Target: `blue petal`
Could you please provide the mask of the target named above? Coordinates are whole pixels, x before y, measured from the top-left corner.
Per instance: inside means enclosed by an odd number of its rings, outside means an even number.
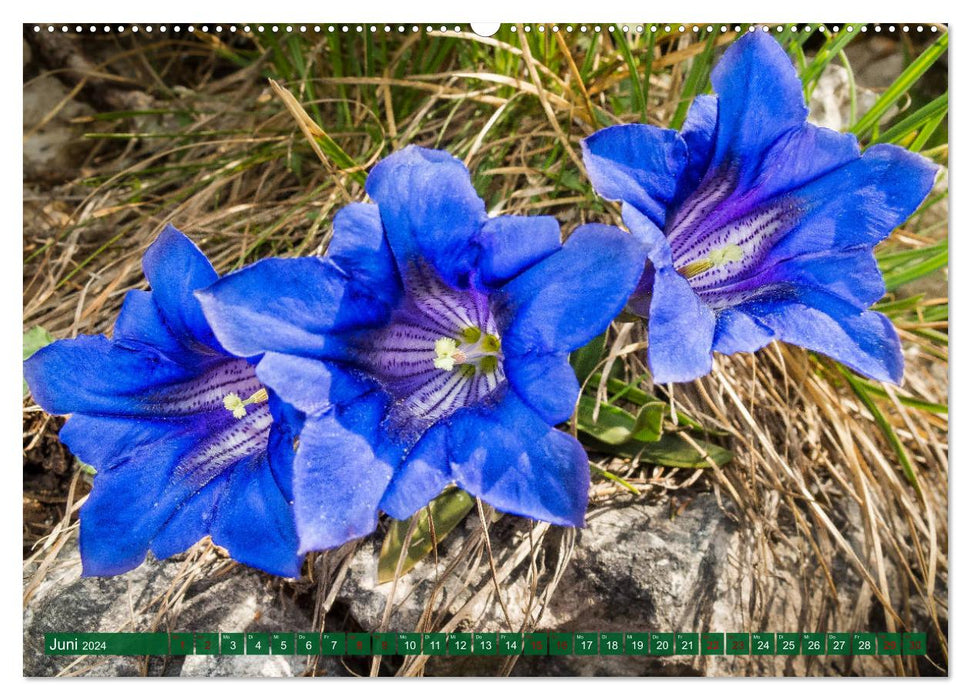
[[[77,414],[69,418],[60,434],[61,441],[79,458],[97,469],[93,489],[80,513],[81,525],[80,543],[84,576],[106,576],[119,574],[137,566],[142,562],[152,540],[172,513],[171,509],[159,506],[166,497],[171,475],[192,440],[184,432],[185,424],[89,416]]]
[[[133,569],[143,562],[151,540],[161,525],[152,510],[152,504],[158,487],[154,472],[143,470],[133,474],[111,473],[97,474],[95,484],[80,512],[80,549],[83,576],[114,576]]]
[[[77,413],[69,417],[59,434],[59,439],[80,460],[95,467],[99,474],[134,464],[141,469],[149,469],[138,460],[154,452],[159,452],[160,464],[167,461],[174,464],[191,443],[192,438],[184,434],[191,429],[190,420],[157,420],[110,416],[94,416]],[[159,445],[165,447],[160,452]]]
[[[767,276],[767,280],[804,286],[819,287],[856,305],[861,309],[868,307],[883,297],[885,290],[884,279],[870,247],[835,252],[806,255],[788,260],[775,266]]]
[[[488,220],[482,229],[481,242],[482,247],[479,268],[482,281],[488,286],[499,286],[560,249],[560,224],[555,218],[547,216],[499,216]]]
[[[718,313],[716,323],[714,338],[714,350],[724,354],[732,354],[740,352],[755,352],[771,342],[774,338],[774,331],[741,310],[729,308]]]
[[[398,302],[401,291],[401,284],[395,261],[384,235],[378,206],[372,204],[352,203],[341,209],[335,216],[333,225],[334,233],[327,251],[327,258],[345,272],[349,281],[359,286],[362,292],[370,295],[388,307],[394,307]]]
[[[574,438],[551,427],[521,401],[514,392],[509,392],[494,410],[464,411],[456,415],[450,430],[450,451],[453,474],[459,486],[501,511],[567,526],[582,526],[588,498],[589,468],[586,453]]]
[[[269,467],[267,454],[257,459],[237,465],[229,478],[226,488],[219,501],[210,528],[213,542],[227,549],[232,558],[244,564],[278,575],[292,577],[299,577],[303,557],[297,554],[298,542],[292,508],[281,491]],[[292,446],[280,445],[280,449],[287,448],[292,454]],[[277,459],[288,459],[282,453]]]
[[[678,185],[678,192],[673,204],[681,203],[700,183],[710,164],[717,124],[717,97],[710,95],[699,95],[694,100],[688,112],[680,134],[687,147],[687,164],[681,174]]]
[[[226,548],[235,560],[270,572],[290,576],[299,575],[299,562],[292,510],[279,481],[291,479],[287,459],[292,459],[292,441],[275,441],[276,424],[270,432],[278,474],[271,470],[266,453],[258,453],[227,467],[200,487],[192,475],[179,473],[187,454],[197,447],[199,439],[191,420],[140,420],[72,415],[61,432],[61,439],[80,459],[95,466],[98,471],[91,496],[81,511],[81,546],[85,576],[119,575],[141,563],[149,546],[159,559],[184,551],[210,533],[215,543]]]
[[[670,244],[661,229],[650,219],[632,206],[625,203],[622,207],[622,217],[625,224],[634,235],[646,246],[646,258],[657,267],[672,266],[672,254]],[[641,291],[642,282],[638,281],[638,291]],[[645,271],[642,276],[649,273]]]
[[[378,506],[396,465],[401,461],[401,449],[386,440],[381,423],[387,409],[387,397],[375,391],[346,406],[332,409],[321,415],[308,417],[301,434],[294,465],[295,514],[300,543],[299,552],[332,548],[373,531],[376,527]]]
[[[624,201],[636,207],[659,226],[663,226],[667,208],[675,196],[679,177],[687,162],[687,147],[676,131],[640,124],[627,124],[604,128],[581,141],[584,163],[597,194],[607,199]]]
[[[59,340],[41,349],[24,362],[24,376],[37,403],[49,413],[62,414],[79,412],[126,415],[150,415],[154,412],[146,398],[159,388],[191,377],[187,370],[165,358],[149,347],[140,345],[129,347],[109,340],[103,336],[81,336],[70,340]]]
[[[175,336],[180,338],[187,346],[192,344],[187,340],[194,339],[208,348],[221,349],[204,317],[198,301],[194,296],[194,292],[215,282],[218,276],[206,257],[192,241],[171,225],[167,226],[145,252],[142,262],[144,273],[152,288],[152,297],[167,324]]]
[[[162,317],[157,305],[153,301],[151,293],[143,290],[131,290],[126,295],[119,315],[114,327],[113,339],[117,341],[133,341],[150,345],[169,357],[178,360],[184,360],[189,353],[179,338],[173,334]]]
[[[616,228],[598,224],[588,224],[578,228],[559,251],[548,257],[505,285],[500,292],[500,299],[510,320],[502,340],[506,356],[530,353],[565,352],[578,348],[603,331],[621,310],[634,289],[644,267],[646,248],[641,240]]]
[[[276,392],[269,390],[269,406],[273,420],[268,439],[267,449],[270,471],[285,500],[292,505],[293,499],[293,463],[300,430],[302,429],[306,416],[289,404],[283,401]]]
[[[742,179],[746,180],[759,165],[761,157],[777,139],[789,130],[802,126],[808,114],[802,91],[802,84],[786,52],[772,37],[760,31],[744,35],[730,47],[712,71],[711,81],[718,98],[718,126],[711,166],[716,167],[729,164],[742,168]]]
[[[506,378],[525,403],[551,426],[565,421],[572,415],[580,390],[578,380],[566,353],[553,354],[527,354],[508,359],[504,364]]]
[[[937,167],[928,159],[895,146],[880,143],[868,149],[863,156],[792,192],[788,196],[802,211],[802,222],[771,251],[767,264],[802,254],[866,245],[872,246],[887,237],[892,230],[906,221],[932,188]]]
[[[853,134],[839,132],[805,123],[781,136],[771,147],[759,164],[755,178],[750,184],[755,191],[755,198],[764,201],[798,188],[860,158],[858,142]]]
[[[335,406],[344,405],[375,388],[375,384],[363,378],[358,374],[352,374],[336,363],[327,363],[312,359],[274,353],[267,353],[257,366],[257,375],[262,382],[273,389],[285,401],[304,413],[309,415],[323,412]]]
[[[157,559],[165,559],[186,551],[210,532],[210,525],[219,501],[228,489],[230,472],[223,472],[176,505],[174,509],[166,509],[169,516],[160,527],[152,539],[151,549]]]
[[[798,290],[791,298],[779,300],[770,299],[748,302],[738,307],[774,330],[779,339],[829,356],[862,374],[878,380],[899,383],[903,375],[903,357],[899,339],[891,322],[882,314],[861,310],[851,303],[820,289],[807,288]]]
[[[712,364],[711,352],[713,344],[715,325],[715,314],[692,290],[687,280],[671,268],[667,267],[656,270],[649,320],[649,342],[648,353],[649,365],[655,382],[662,383],[691,381],[710,372]]]
[[[366,182],[367,194],[378,204],[384,229],[403,277],[413,263],[427,260],[450,285],[457,287],[465,287],[478,254],[477,239],[486,218],[485,206],[473,188],[469,174],[463,163],[446,152],[410,146],[392,154],[374,166]]]
[[[387,318],[390,310],[348,283],[343,271],[330,262],[316,258],[266,259],[223,278],[197,295],[218,338],[230,352],[246,358],[269,351],[309,356],[343,356],[343,343],[329,335],[378,325]]]
[[[408,518],[438,495],[451,480],[451,472],[449,464],[447,446],[448,429],[446,424],[440,423],[427,430],[396,470],[379,504],[380,508],[394,518],[400,520]]]

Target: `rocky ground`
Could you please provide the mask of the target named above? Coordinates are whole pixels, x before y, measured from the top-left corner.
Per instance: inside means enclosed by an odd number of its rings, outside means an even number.
[[[710,631],[801,631],[804,617],[818,605],[823,581],[812,561],[793,555],[773,561],[774,575],[768,588],[752,579],[761,555],[712,494],[701,493],[673,509],[670,500],[650,505],[630,503],[593,512],[585,529],[578,531],[572,559],[566,566],[550,605],[539,616],[532,628],[549,632]],[[80,577],[80,558],[72,537],[25,610],[25,675],[130,675],[241,676],[346,675],[368,672],[361,659],[319,657],[312,666],[305,656],[197,656],[142,659],[129,657],[83,658],[43,656],[41,646],[44,632],[77,630],[96,631],[254,632],[312,630],[313,606],[277,580],[241,566],[232,566],[227,573],[187,579],[183,560],[149,561],[126,575],[105,579]],[[609,675],[881,675],[893,673],[893,664],[884,658],[694,656],[690,657],[566,656],[562,657],[522,657],[510,671],[516,676]],[[343,625],[334,630],[407,631],[418,629],[443,567],[428,558],[396,585],[394,610],[386,625],[381,626],[392,585],[376,583],[380,537],[365,539],[346,563],[343,579],[334,592],[331,611],[340,611]],[[425,675],[495,675],[506,661],[498,656],[432,659],[424,668]],[[502,582],[503,603],[513,620],[521,621],[528,606],[533,581],[524,562]],[[458,630],[509,631],[502,608],[493,597],[471,606]],[[449,611],[455,613],[470,579],[486,590],[491,585],[487,562],[444,578],[442,598],[456,598]],[[510,550],[524,540],[529,529],[526,521],[506,516],[495,527],[492,539]],[[479,525],[470,517],[461,535],[444,542],[441,562],[449,560]],[[849,598],[860,588],[858,580],[847,566],[834,583]],[[381,667],[384,673],[398,672],[404,659],[388,656]],[[555,538],[545,544],[540,560],[550,557],[560,544]],[[854,629],[870,629],[866,616]]]

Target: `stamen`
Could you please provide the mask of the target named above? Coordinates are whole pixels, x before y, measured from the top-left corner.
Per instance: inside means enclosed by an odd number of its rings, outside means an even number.
[[[268,395],[266,388],[261,388],[247,399],[243,400],[234,392],[227,394],[223,401],[224,407],[233,414],[236,419],[242,419],[247,415],[246,406],[267,401]]]
[[[461,331],[461,341],[445,336],[435,341],[435,351],[434,366],[439,369],[450,372],[457,366],[461,366],[462,373],[467,376],[474,375],[477,369],[483,372],[491,373],[496,371],[501,347],[499,338],[493,334],[484,334],[479,328],[469,327]]]
[[[711,269],[723,266],[731,262],[737,262],[742,260],[744,256],[742,248],[735,244],[729,244],[722,247],[711,250],[706,258],[689,263],[678,269],[678,273],[687,279],[694,277]]]

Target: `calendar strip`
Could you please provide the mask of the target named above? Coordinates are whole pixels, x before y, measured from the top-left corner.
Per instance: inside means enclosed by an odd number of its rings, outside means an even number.
[[[926,654],[926,632],[826,632],[532,632],[526,633],[492,632],[414,633],[410,632],[358,633],[349,632],[145,633],[45,633],[44,654],[59,656],[232,655],[413,656],[723,656],[775,655],[784,656],[917,656]]]

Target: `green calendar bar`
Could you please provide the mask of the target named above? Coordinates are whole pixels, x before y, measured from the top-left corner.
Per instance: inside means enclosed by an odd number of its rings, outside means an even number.
[[[296,638],[296,653],[304,655],[316,655],[320,654],[320,633],[315,633],[307,632],[305,633],[297,633]]]
[[[124,656],[147,655],[157,655],[161,656],[169,654],[169,635],[165,633],[48,633],[44,635],[44,650],[46,655],[72,656],[77,655],[119,655]]]
[[[852,635],[849,633],[826,633],[826,649],[828,655],[837,656],[849,655],[852,654]]]
[[[624,651],[624,646],[623,633],[601,633],[599,639],[600,655],[623,655]]]
[[[900,633],[879,633],[877,636],[877,646],[879,655],[901,655],[902,641]]]
[[[481,633],[477,632],[473,634],[473,654],[481,656],[494,656],[498,654],[497,633]]]
[[[270,639],[268,633],[246,633],[246,644],[245,655],[269,655],[270,651]]]
[[[668,633],[652,632],[650,635],[650,654],[656,656],[673,655],[675,647],[675,637],[674,633]]]
[[[219,635],[216,633],[195,633],[195,653],[202,655],[215,655],[219,654]]]
[[[524,643],[524,656],[544,656],[548,654],[549,636],[547,633],[526,633]]]
[[[345,654],[347,650],[347,639],[345,633],[339,633],[325,632],[320,634],[320,654],[326,656],[341,656]]]
[[[242,633],[220,633],[220,655],[240,655],[244,654],[245,646],[245,635]]]
[[[751,633],[751,655],[775,655],[776,651],[776,634],[765,632]]]
[[[397,634],[393,633],[374,633],[372,636],[372,651],[374,655],[384,656],[385,655],[394,655],[396,651]]]
[[[776,634],[776,655],[799,655],[800,651],[801,637],[800,633],[780,633]]]
[[[725,654],[725,633],[709,633],[701,634],[701,651],[702,655],[721,655]]]
[[[757,655],[806,656],[893,655],[917,656],[927,654],[927,634],[923,632],[833,632],[825,633],[803,632],[704,632],[540,632],[524,633],[497,632],[412,633],[386,632],[382,633],[286,632],[217,633],[195,632],[154,633],[48,633],[44,635],[45,653],[49,655],[77,656],[86,655],[281,655],[368,656],[372,655],[485,656],[582,656]]]
[[[445,633],[426,633],[422,635],[422,651],[424,655],[439,656],[445,656],[447,648],[447,641],[448,635]]]
[[[371,635],[367,633],[348,633],[346,637],[347,653],[352,656],[362,656],[371,654]]]
[[[857,632],[853,634],[853,655],[875,655],[877,646],[877,636],[873,633],[867,633]]]
[[[498,651],[499,655],[515,656],[523,653],[523,635],[520,633],[510,633],[500,632],[499,636]]]
[[[599,653],[598,640],[598,636],[594,633],[575,633],[574,638],[574,655],[596,655]]]
[[[398,653],[402,655],[420,655],[422,650],[422,635],[419,633],[397,633],[397,643]]]
[[[750,635],[747,633],[726,633],[725,647],[727,655],[749,655],[750,651]]]
[[[270,646],[271,654],[278,655],[293,655],[295,652],[295,643],[296,633],[272,633],[270,636]]]
[[[927,646],[926,633],[922,632],[905,632],[902,636],[902,654],[905,656],[910,656],[925,655]]]
[[[624,639],[624,646],[626,655],[631,655],[635,656],[646,655],[650,654],[650,635],[647,633],[626,633]]]
[[[550,638],[549,651],[549,655],[561,656],[573,654],[573,649],[574,635],[567,633],[553,633]]]
[[[170,636],[170,655],[191,655],[195,653],[194,640],[195,642],[195,635],[188,633],[175,633]]]
[[[447,652],[449,656],[467,656],[472,654],[473,642],[473,635],[470,633],[450,633],[448,639],[448,650]]]
[[[825,633],[807,633],[802,633],[802,640],[801,653],[804,655],[824,655],[826,651],[826,637]]]
[[[675,649],[674,653],[680,655],[698,655],[700,652],[699,633],[694,633],[679,632],[675,634]]]

